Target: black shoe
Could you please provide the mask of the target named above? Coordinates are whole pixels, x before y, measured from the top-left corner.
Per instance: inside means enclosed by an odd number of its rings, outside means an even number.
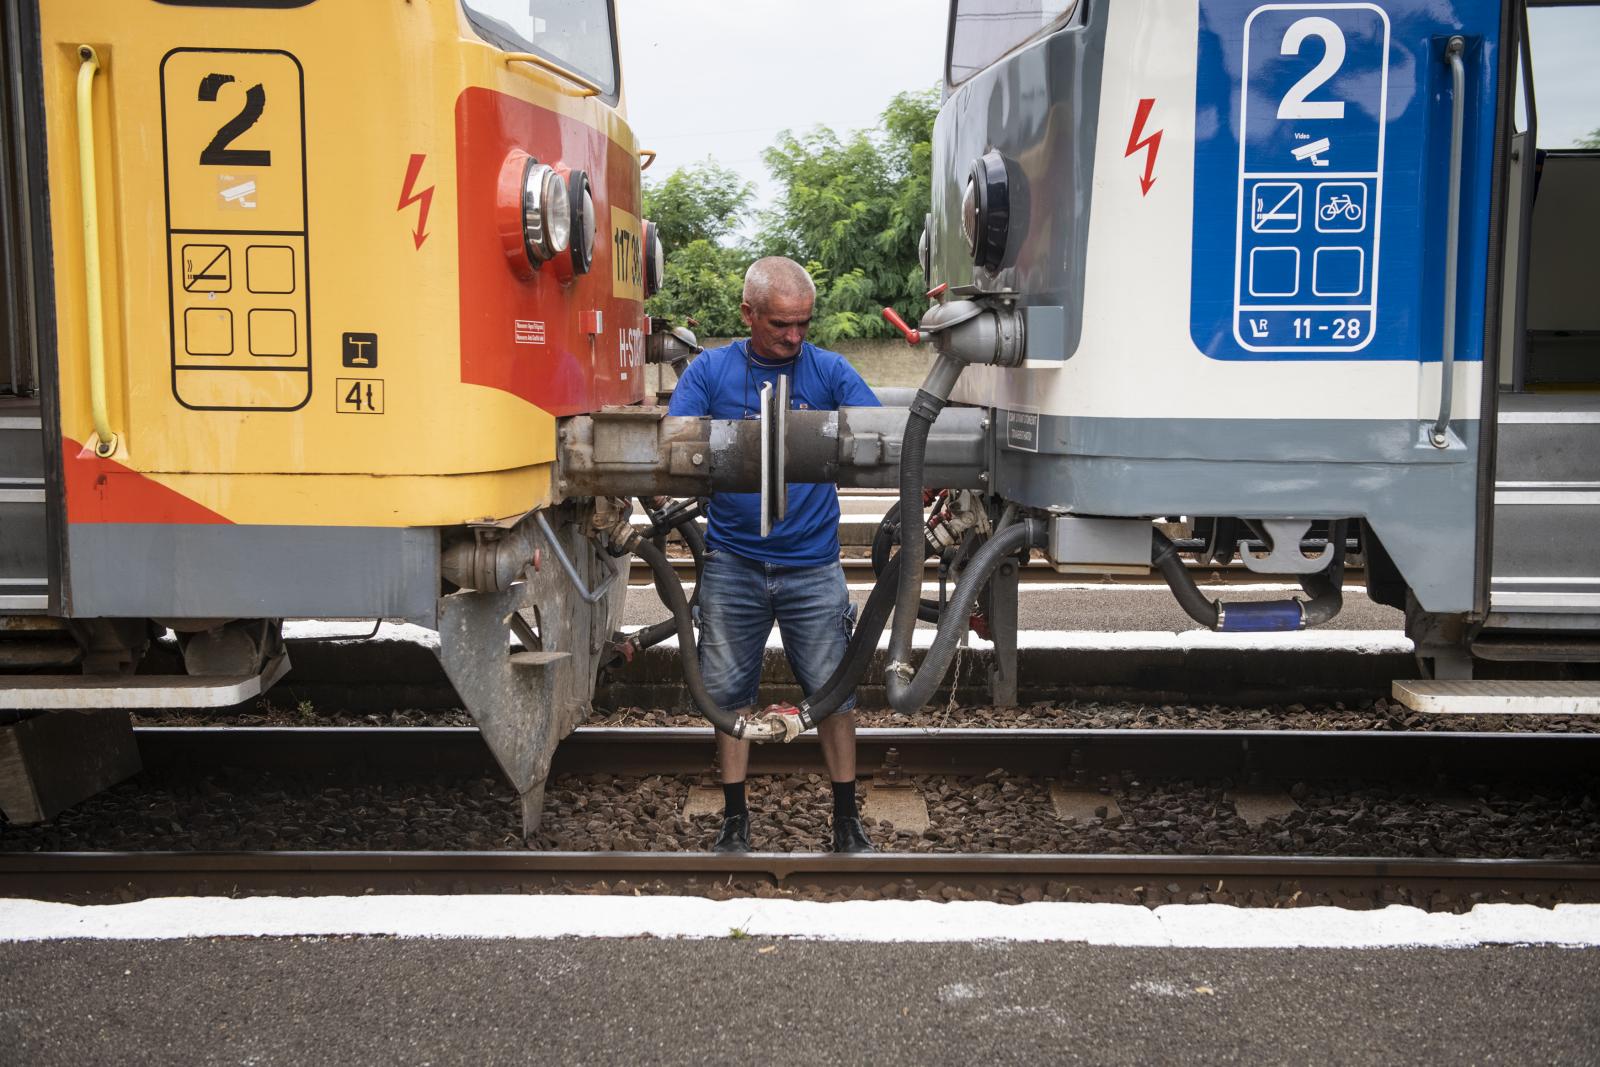
[[[867,834],[860,818],[853,816],[840,821],[836,819],[833,830],[833,851],[837,853],[870,853],[876,851]]]
[[[739,815],[726,816],[712,847],[712,852],[727,853],[742,853],[751,851],[749,836],[749,816],[747,812]]]

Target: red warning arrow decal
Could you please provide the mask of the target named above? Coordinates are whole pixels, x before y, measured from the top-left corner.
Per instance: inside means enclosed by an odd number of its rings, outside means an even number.
[[[1152,98],[1142,98],[1139,103],[1125,153],[1125,157],[1130,157],[1142,149],[1149,148],[1143,175],[1140,180],[1142,195],[1147,195],[1156,180],[1153,173],[1163,131],[1158,130],[1141,140],[1140,136],[1156,101]]]
[[[405,180],[397,210],[403,210],[414,202],[420,204],[417,224],[413,234],[415,248],[419,249],[427,236],[426,225],[431,203],[434,187],[430,186],[417,192],[412,193],[427,155],[420,153],[411,155]]]

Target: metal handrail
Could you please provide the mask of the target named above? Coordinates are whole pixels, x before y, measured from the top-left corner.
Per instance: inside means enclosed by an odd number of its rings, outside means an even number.
[[[103,315],[93,117],[93,82],[100,65],[95,49],[83,44],[78,50],[81,61],[77,81],[77,124],[82,211],[91,405],[97,456],[108,457],[117,452],[118,436],[110,429],[106,393]]]
[[[1448,433],[1453,397],[1453,367],[1455,354],[1460,215],[1461,170],[1463,150],[1465,78],[1463,56],[1465,41],[1460,35],[1448,40],[1445,57],[1451,68],[1452,84],[1452,123],[1448,195],[1443,330],[1443,343],[1441,359],[1441,398],[1439,415],[1430,432],[1430,442],[1436,449],[1448,446]]]
[[[601,96],[605,92],[598,84],[555,62],[539,54],[528,52],[506,53],[504,57],[505,63],[522,62],[528,63],[571,83],[580,87],[583,91],[574,95],[585,97]]]

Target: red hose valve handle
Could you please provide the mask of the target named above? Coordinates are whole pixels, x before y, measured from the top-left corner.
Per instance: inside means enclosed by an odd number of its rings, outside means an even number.
[[[891,307],[883,307],[881,311],[883,318],[904,335],[909,345],[917,345],[921,339],[920,332],[907,324],[897,312]]]

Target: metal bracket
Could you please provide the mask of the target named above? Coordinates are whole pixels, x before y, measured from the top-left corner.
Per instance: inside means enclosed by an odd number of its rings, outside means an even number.
[[[1308,558],[1301,548],[1301,542],[1312,524],[1307,520],[1260,520],[1259,524],[1262,528],[1270,547],[1266,553],[1256,553],[1241,545],[1241,558],[1250,571],[1265,574],[1312,574],[1325,570],[1331,561],[1336,546],[1326,545],[1318,556]]]
[[[789,405],[790,385],[788,376],[779,374],[776,392],[771,383],[762,383],[759,392],[760,476],[760,536],[769,537],[773,527],[786,516],[786,459],[785,442],[786,420]]]

